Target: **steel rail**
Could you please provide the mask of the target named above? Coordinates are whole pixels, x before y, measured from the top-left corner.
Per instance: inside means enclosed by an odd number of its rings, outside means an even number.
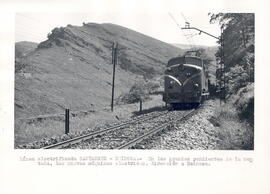
[[[80,136],[64,141],[59,142],[55,144],[53,144],[46,146],[40,148],[42,149],[56,149],[61,148],[78,143],[82,141],[84,141],[94,137],[98,135],[101,135],[108,132],[115,130],[117,130],[125,126],[138,122],[140,122],[148,120],[164,115],[168,113],[168,111],[164,112],[160,114],[152,116],[150,114],[150,116],[134,120],[130,122],[126,122],[115,126],[109,127],[105,129],[94,132],[84,135]]]
[[[180,119],[174,120],[171,121],[164,124],[157,128],[153,129],[142,135],[134,139],[127,143],[116,148],[117,149],[128,149],[142,141],[152,135],[158,132],[163,130],[166,127],[171,124],[182,120],[186,118],[196,111],[198,109],[193,109],[187,113],[182,117]]]

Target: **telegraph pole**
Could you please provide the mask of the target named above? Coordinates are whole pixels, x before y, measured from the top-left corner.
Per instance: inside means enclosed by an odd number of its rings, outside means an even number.
[[[191,29],[199,31],[199,36],[202,32],[203,33],[220,41],[222,53],[221,54],[221,68],[223,76],[221,76],[221,78],[220,82],[224,81],[223,82],[223,87],[224,87],[222,91],[221,88],[219,89],[221,90],[220,93],[220,100],[224,95],[224,101],[226,104],[226,98],[225,81],[225,65],[224,48],[224,42],[223,33],[223,29],[221,29],[221,38],[220,38],[209,33],[199,29],[195,27],[191,27],[189,22],[185,22],[185,27],[180,29],[184,30],[189,29],[189,30]]]
[[[221,63],[222,67],[221,68],[223,76],[221,80],[221,83],[223,80],[223,85],[222,96],[224,99],[225,104],[226,102],[226,86],[225,71],[225,54],[224,49],[225,49],[224,45],[224,41],[223,28],[221,28],[221,39],[220,39],[222,51],[221,54]]]
[[[114,41],[112,48],[112,58],[113,70],[113,74],[112,87],[112,91],[111,106],[111,111],[113,111],[114,99],[114,91],[115,75],[115,67],[117,63],[117,54],[118,44],[117,42],[115,43]]]

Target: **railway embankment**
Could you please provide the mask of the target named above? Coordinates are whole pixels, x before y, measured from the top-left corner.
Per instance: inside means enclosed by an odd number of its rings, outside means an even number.
[[[199,109],[197,114],[194,115],[184,123],[171,125],[165,132],[146,140],[136,147],[138,148],[149,149],[155,149],[198,150],[242,150],[244,149],[249,150],[253,149],[253,142],[254,136],[253,125],[252,127],[248,121],[239,119],[238,112],[233,105],[233,101],[226,103],[222,102],[221,105],[219,100],[209,100]]]
[[[114,112],[111,112],[110,106],[108,106],[101,110],[94,109],[90,111],[86,114],[79,114],[76,116],[72,116],[74,112],[71,108],[70,112],[71,116],[70,121],[70,132],[75,135],[78,135],[88,128],[98,128],[103,127],[116,122],[120,122],[127,119],[137,115],[141,115],[152,112],[165,109],[164,104],[162,101],[162,95],[151,95],[149,100],[143,102],[142,107],[142,112],[139,111],[140,106],[139,103],[125,104],[117,104],[114,108]],[[58,115],[54,117],[48,117],[42,120],[38,119],[27,121],[29,120],[20,120],[15,123],[16,127],[15,128],[16,131],[15,136],[15,148],[22,144],[24,148],[35,148],[34,141],[37,144],[44,144],[41,142],[52,141],[50,140],[65,138],[64,136],[65,128],[64,115]]]
[[[226,104],[216,99],[207,101],[190,117],[182,122],[172,124],[168,126],[163,130],[145,139],[132,148],[138,149],[181,150],[252,150],[254,137],[253,126],[248,122],[240,117],[236,107],[234,104],[235,99],[230,100]],[[130,117],[134,114],[134,108],[137,109],[138,105],[133,104],[118,106],[113,114],[108,111],[102,113],[89,115],[81,119],[81,124],[88,120],[88,128],[80,128],[77,124],[77,128],[73,128],[71,133],[67,135],[60,134],[46,137],[18,147],[19,148],[40,148],[44,146],[59,142],[89,133],[92,130],[99,130],[99,128],[106,128],[122,122],[128,122],[134,118]],[[160,104],[161,100],[159,94],[151,99],[153,100],[145,102],[145,110],[153,110],[153,113],[157,111],[157,107],[156,104]],[[144,118],[148,114],[142,114],[138,116]],[[176,110],[171,112],[181,113],[182,110]],[[98,125],[93,125],[95,120],[100,124]],[[146,122],[143,130],[147,130],[147,124]],[[88,149],[101,149],[97,146],[96,148],[92,147]],[[102,117],[108,119],[101,122]],[[162,122],[162,117],[158,119]],[[164,111],[162,108],[158,111]],[[103,142],[99,142],[100,146]],[[90,126],[91,121],[93,126]],[[120,134],[119,137],[123,137]]]

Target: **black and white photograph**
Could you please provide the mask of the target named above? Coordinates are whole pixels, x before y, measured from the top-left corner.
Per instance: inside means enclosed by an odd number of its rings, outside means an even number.
[[[15,148],[22,149],[149,149],[174,150],[254,150],[254,72],[255,50],[254,13],[191,13],[178,11],[179,13],[126,15],[127,20],[121,20],[124,16],[120,14],[106,14],[98,17],[90,13],[51,14],[47,13],[16,13],[15,41]]]
[[[270,69],[268,49],[270,42],[269,9],[270,3],[265,0],[188,0],[64,0],[0,0],[0,7],[0,190],[0,194],[139,194],[270,194],[270,188],[270,143],[269,116],[270,112],[269,89],[269,73]]]

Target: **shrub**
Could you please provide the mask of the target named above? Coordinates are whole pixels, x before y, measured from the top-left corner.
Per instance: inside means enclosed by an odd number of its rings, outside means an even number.
[[[252,83],[243,88],[241,88],[235,97],[234,104],[236,107],[236,109],[240,118],[243,119],[247,120],[250,124],[254,125],[254,83]]]
[[[127,94],[123,94],[119,96],[116,103],[119,104],[123,103],[125,104],[129,104],[139,102],[140,100],[145,101],[150,99],[150,94],[153,94],[157,92],[160,87],[160,83],[156,81],[140,81],[138,82],[137,82],[132,86]]]
[[[249,78],[249,76],[246,72],[242,66],[237,65],[237,66],[231,68],[229,73],[226,76],[228,80],[229,88],[230,93],[234,94],[238,92],[239,89],[246,86],[248,82]]]
[[[144,87],[147,91],[148,89],[149,94],[155,94],[153,93],[157,92],[161,85],[158,81],[148,81],[145,83],[145,87]]]

